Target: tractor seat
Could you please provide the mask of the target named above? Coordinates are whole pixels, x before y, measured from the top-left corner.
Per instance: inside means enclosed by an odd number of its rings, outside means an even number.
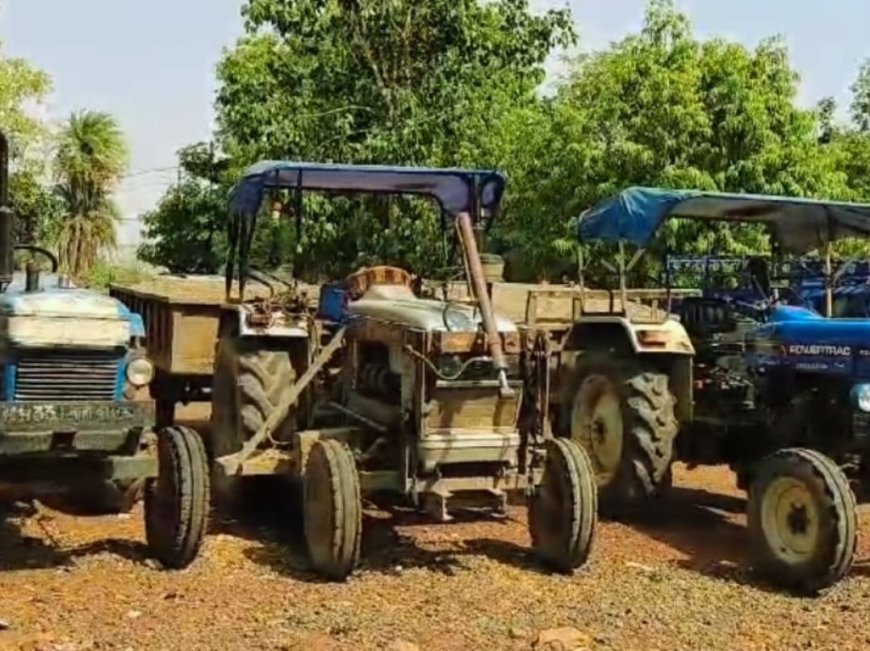
[[[390,266],[376,266],[374,267],[365,267],[348,276],[345,281],[346,290],[348,299],[352,301],[358,300],[363,297],[378,299],[399,299],[414,298],[411,274],[402,268]]]

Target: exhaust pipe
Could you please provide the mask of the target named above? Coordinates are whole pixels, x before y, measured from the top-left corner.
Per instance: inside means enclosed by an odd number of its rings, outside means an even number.
[[[5,134],[0,131],[0,292],[4,291],[13,280],[14,262],[14,231],[15,215],[9,203],[9,149],[8,140]]]
[[[488,341],[488,345],[493,364],[498,373],[500,396],[505,397],[510,397],[514,395],[514,391],[509,387],[507,379],[507,365],[501,340],[495,320],[495,316],[491,300],[487,291],[485,276],[481,261],[477,240],[468,213],[460,213],[457,217],[457,229],[467,264],[467,268],[470,278],[472,291],[479,306]]]

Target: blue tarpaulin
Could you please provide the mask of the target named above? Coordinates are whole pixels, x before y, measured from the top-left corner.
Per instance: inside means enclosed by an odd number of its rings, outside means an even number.
[[[786,251],[800,254],[819,249],[829,242],[849,237],[870,238],[870,205],[773,196],[732,194],[691,190],[669,190],[654,188],[632,187],[596,205],[581,216],[578,227],[578,237],[582,240],[623,241],[640,246],[648,245],[666,218],[673,216],[704,220],[768,224],[780,245]]]
[[[435,199],[446,213],[453,215],[473,211],[475,192],[479,193],[480,207],[489,210],[495,208],[501,200],[505,185],[505,177],[495,171],[456,169],[438,169],[365,165],[351,165],[273,161],[263,161],[248,168],[230,194],[230,213],[248,217],[258,213],[266,189],[281,188],[329,192],[404,194],[426,195]]]

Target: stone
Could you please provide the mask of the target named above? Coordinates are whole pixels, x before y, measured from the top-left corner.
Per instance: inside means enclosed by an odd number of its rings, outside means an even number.
[[[420,651],[419,647],[415,644],[407,641],[401,640],[395,640],[386,647],[386,651]]]
[[[573,627],[560,627],[541,631],[533,645],[534,651],[583,651],[591,646],[592,639],[586,634]]]

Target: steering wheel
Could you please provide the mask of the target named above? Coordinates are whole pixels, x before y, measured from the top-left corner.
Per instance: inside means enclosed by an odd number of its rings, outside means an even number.
[[[57,273],[59,266],[58,258],[52,253],[46,249],[35,245],[25,244],[13,246],[13,250],[26,250],[43,255],[45,257],[51,262],[51,273]]]

